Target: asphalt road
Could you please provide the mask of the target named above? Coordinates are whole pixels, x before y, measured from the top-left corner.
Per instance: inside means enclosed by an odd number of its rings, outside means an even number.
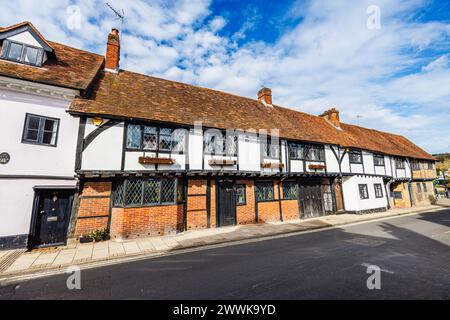
[[[450,210],[389,219],[381,221],[257,242],[198,251],[81,271],[81,290],[68,290],[66,285],[67,275],[58,275],[29,281],[0,288],[0,299],[202,299],[422,299],[450,299]],[[381,289],[368,290],[367,285],[367,265],[376,265],[381,269],[380,278]]]

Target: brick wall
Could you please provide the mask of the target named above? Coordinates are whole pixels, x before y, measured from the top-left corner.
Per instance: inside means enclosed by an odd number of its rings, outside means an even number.
[[[190,179],[188,182],[187,205],[187,230],[196,229],[204,229],[208,227],[207,222],[207,180],[198,180]]]
[[[154,236],[173,234],[183,230],[183,205],[165,205],[161,206],[153,206],[133,208],[112,208],[111,231],[111,236],[114,238],[132,238]]]
[[[85,182],[80,194],[80,202],[78,214],[75,231],[75,236],[79,236],[99,229],[108,227],[108,220],[110,204],[110,199],[112,186],[112,182]]]
[[[236,210],[237,220],[237,224],[242,225],[255,223],[255,207],[254,186],[254,182],[251,180],[237,180],[236,184],[246,185],[246,205],[241,205],[237,206],[237,212]]]
[[[279,196],[278,189],[278,182],[274,182],[274,201],[260,202],[256,205],[258,205],[258,223],[279,222],[280,220],[279,201],[278,201],[280,194]]]

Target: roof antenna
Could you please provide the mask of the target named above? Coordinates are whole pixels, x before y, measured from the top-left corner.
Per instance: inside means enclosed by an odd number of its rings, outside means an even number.
[[[123,28],[125,14],[123,8],[120,12],[119,10],[114,8],[112,5],[107,2],[106,3],[106,4],[113,12],[116,16],[116,20],[120,20],[121,22],[121,32]]]
[[[360,119],[364,117],[363,116],[358,114],[356,115],[358,127],[360,124]]]

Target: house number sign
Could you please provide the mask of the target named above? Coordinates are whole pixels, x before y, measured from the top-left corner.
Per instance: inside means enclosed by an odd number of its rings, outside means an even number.
[[[0,153],[0,164],[7,164],[10,160],[10,155],[8,153],[4,152],[2,153]]]

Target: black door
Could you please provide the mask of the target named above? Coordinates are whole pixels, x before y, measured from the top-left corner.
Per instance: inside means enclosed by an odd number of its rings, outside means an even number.
[[[73,191],[69,190],[38,190],[36,196],[36,203],[34,215],[35,219],[33,231],[31,237],[31,247],[40,247],[65,244],[67,237],[67,231],[70,215],[73,197]]]
[[[323,207],[322,190],[320,182],[312,182],[301,182],[299,185],[299,200],[300,210],[303,218],[309,218],[316,217],[324,215]]]
[[[218,227],[225,226],[230,226],[236,224],[236,197],[235,193],[234,184],[232,181],[220,181],[218,184]]]

